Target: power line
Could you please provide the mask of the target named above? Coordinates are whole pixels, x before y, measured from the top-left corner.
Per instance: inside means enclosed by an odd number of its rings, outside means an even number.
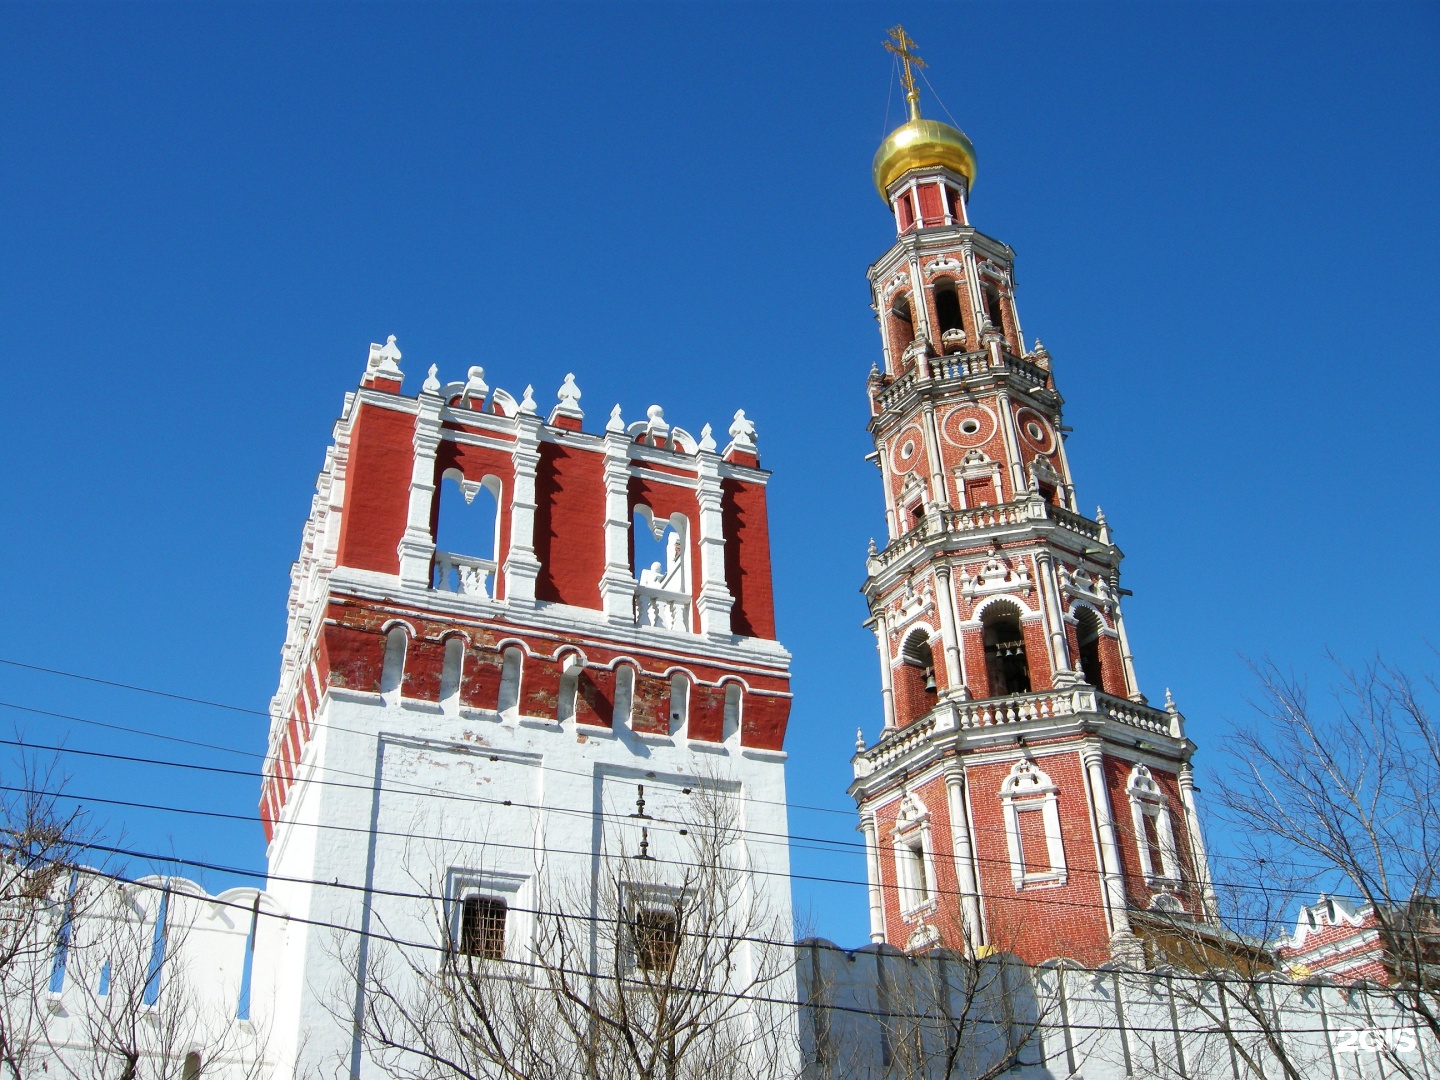
[[[535,850],[534,844],[509,843],[499,840],[468,840],[431,834],[319,822],[291,822],[292,826],[352,834],[386,836],[467,846],[486,847],[530,852]],[[252,823],[254,818],[232,812],[181,807],[98,796],[66,795],[61,796],[68,800],[213,819]],[[755,876],[782,878],[786,880],[869,888],[870,881],[749,867],[742,872]],[[1021,893],[1005,899],[1046,905],[1050,909],[1063,908],[1107,912],[1105,903]],[[622,823],[635,820],[626,815],[546,806],[493,799],[493,805],[514,809],[558,813],[589,819],[598,816],[614,818]],[[300,878],[290,878],[259,871],[231,868],[226,872],[303,884],[361,889],[365,886]],[[930,889],[936,899],[975,896],[979,899],[993,898],[994,894],[978,890],[973,894],[956,889],[940,888],[936,882]],[[599,851],[547,847],[543,850],[549,853],[589,857],[610,857]],[[32,795],[54,794],[43,790],[0,785],[0,791]],[[652,816],[643,820],[685,828],[697,828],[697,823],[656,818]],[[1006,859],[985,859],[977,855],[976,860],[981,863],[1009,869],[1012,864]],[[1103,868],[1072,868],[1072,872],[1089,874],[1101,880],[1105,876]],[[1249,889],[1271,895],[1284,894],[1277,890],[1234,883],[1236,889]],[[695,868],[698,864],[679,859],[660,859],[673,865]],[[1329,894],[1343,899],[1364,900],[1336,892]],[[414,898],[437,899],[423,894],[411,894]]]
[[[446,953],[444,943],[405,940],[396,936],[309,917],[274,912],[242,903],[206,896],[205,901],[209,906],[226,908],[279,921],[349,934],[413,950]],[[905,1013],[889,1009],[870,1009],[854,1006],[805,1002],[807,1006],[831,1012],[851,1013],[892,1020],[907,1019],[947,1023],[955,1019],[947,1014]],[[745,1002],[793,1007],[803,1004],[797,1001],[709,987],[669,986],[675,992],[722,997]],[[1208,978],[1201,974],[1171,970],[1162,973],[1169,980],[1208,985],[1272,986],[1283,980],[1250,977]],[[593,972],[531,961],[507,958],[496,965],[521,967],[589,979]],[[117,884],[161,892],[169,887],[169,877],[160,884],[132,879],[93,867],[85,871]],[[1063,967],[1047,969],[1062,973],[1073,970],[1092,975],[1132,974],[1153,977],[1153,972],[1121,972],[1109,967],[1092,967],[1066,960]],[[620,922],[624,920],[544,909],[532,909],[532,913],[559,920]],[[722,935],[734,940],[786,948],[806,948],[806,943]],[[92,845],[94,849],[147,860],[166,861],[163,857],[122,848]],[[1113,1026],[1062,1021],[1063,1026],[1072,1030],[1111,1031]],[[1371,986],[1361,985],[1346,988],[1393,999],[1393,992]],[[1127,1026],[1128,1031],[1153,1034],[1173,1034],[1173,1028]],[[1013,1021],[967,1016],[967,1021],[996,1026],[1015,1026]],[[1228,1035],[1265,1035],[1266,1029],[1238,1029],[1232,1024],[1227,1025]],[[1317,1028],[1284,1028],[1294,1034],[1328,1034],[1332,1029],[1324,1026]],[[208,865],[186,860],[167,860],[189,865]],[[1044,970],[1044,965],[1021,965],[1028,968]],[[1036,1029],[1046,1026],[1037,1020]],[[838,952],[852,953],[835,947]]]
[[[228,747],[173,737],[129,726],[103,722],[66,714],[0,701],[0,707],[12,708],[38,715],[72,721],[113,730],[120,730],[138,735],[236,754],[251,758],[261,756]],[[777,833],[760,830],[747,830],[751,836],[781,838],[788,844],[819,844],[834,848],[848,848],[863,852],[866,846],[863,842],[791,833]],[[483,797],[436,791],[431,788],[402,781],[395,781],[396,786],[405,788],[422,797],[464,802],[494,802]],[[532,761],[511,759],[511,763],[548,772],[593,780],[593,774]],[[321,771],[340,776],[349,776],[366,780],[365,785],[337,785],[372,790],[373,776],[355,771],[311,764],[311,771]],[[262,780],[279,777],[275,772],[251,772],[180,763],[172,763],[182,767],[253,776]],[[790,809],[808,809],[852,816],[850,812],[751,797],[749,801],[758,804],[784,806]],[[312,721],[309,726],[374,739],[375,733],[319,721]],[[127,758],[122,755],[106,755],[91,751],[68,751],[63,748],[49,747],[57,752],[71,752],[155,764],[168,764],[155,759]],[[1304,864],[1290,864],[1298,870],[1307,870],[1317,875],[1336,872],[1334,867],[1321,867]],[[1236,862],[1249,866],[1251,861],[1239,857],[1211,853],[1208,859]],[[293,784],[335,784],[337,782],[297,776],[292,779]],[[975,831],[986,829],[1003,833],[1005,827],[974,824]],[[36,669],[63,675],[70,674],[52,669]],[[143,691],[163,696],[176,696],[153,690]],[[1234,887],[1246,887],[1237,883],[1216,881]],[[180,697],[185,701],[195,703],[198,699]],[[1,658],[0,663],[14,663]],[[826,850],[820,847],[807,850]],[[949,858],[959,858],[952,853]]]

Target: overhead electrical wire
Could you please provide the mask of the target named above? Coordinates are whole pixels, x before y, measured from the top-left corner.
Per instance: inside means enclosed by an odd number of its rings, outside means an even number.
[[[121,731],[136,735],[234,754],[253,759],[262,756],[234,748],[171,736],[131,726],[105,722],[4,701],[0,701],[0,707],[14,709],[36,715],[75,722],[104,729]],[[95,751],[78,751],[60,747],[46,747],[36,744],[32,748],[74,753],[158,765],[172,765],[183,768],[250,776],[263,780],[277,776],[274,772],[225,769],[221,767],[99,753]],[[772,837],[789,845],[826,845],[825,849],[812,847],[805,850],[846,848],[864,852],[866,845],[861,841],[816,837],[793,833],[778,833],[750,828],[749,835],[757,837]],[[365,785],[344,785],[335,781],[297,775],[292,781],[295,785],[310,784],[349,787],[363,786],[366,791],[374,787],[374,777],[370,774],[330,766],[310,765],[307,769],[365,780]],[[422,797],[461,802],[492,803],[496,801],[482,797],[451,792],[439,792],[428,786],[397,780],[395,787],[409,790]],[[533,761],[509,759],[510,764],[593,781],[594,774]],[[756,804],[785,806],[790,809],[808,809],[843,815],[853,820],[854,812],[749,797],[749,801]],[[373,739],[374,734],[348,727],[312,720],[310,726]],[[139,687],[141,692],[176,698],[190,703],[211,704],[202,700]],[[1335,872],[1334,868],[1291,863],[1296,870],[1309,870],[1317,875]],[[1210,852],[1210,860],[1239,862],[1249,866],[1252,860]],[[976,832],[988,829],[1003,834],[1005,826],[976,823],[972,826]],[[238,711],[248,711],[255,715],[269,715],[233,706],[217,706]],[[49,673],[65,675],[69,673],[49,669],[35,668]],[[1244,887],[1238,883],[1217,881],[1213,883]],[[82,676],[76,676],[87,681],[105,682]],[[112,684],[129,689],[138,689],[125,684]],[[0,664],[15,663],[0,658]],[[480,753],[486,748],[476,747],[475,752]],[[0,740],[0,744],[6,744],[8,740]],[[500,759],[492,754],[492,760]]]
[[[393,935],[313,918],[271,911],[242,902],[206,897],[204,902],[213,907],[226,908],[282,922],[316,927],[420,951],[445,952],[445,945],[426,941],[410,941]],[[954,1021],[948,1014],[905,1013],[890,1009],[872,1009],[834,1004],[807,1002],[806,1007],[892,1019],[909,1019],[944,1023]],[[705,987],[671,985],[671,991],[727,998],[746,1002],[796,1007],[800,1002],[756,994]],[[158,884],[88,867],[87,871],[118,885],[162,891],[169,887],[167,877]],[[544,962],[506,959],[497,963],[588,978],[593,973],[579,969],[557,968]],[[619,923],[619,919],[542,909],[530,909],[528,913],[558,919],[592,922]],[[1117,976],[1128,973],[1109,967],[1090,967],[1065,958],[1062,964],[1048,970]],[[1217,980],[1201,974],[1170,969],[1162,973],[1165,979],[1212,986]],[[1225,984],[1272,987],[1279,980],[1249,976],[1227,976]],[[729,939],[784,948],[802,948],[808,943],[737,936]],[[165,861],[165,857],[112,846],[94,845],[93,849],[150,860]],[[1062,1025],[1070,1030],[1113,1031],[1112,1024],[1084,1024],[1067,1021]],[[1145,1027],[1126,1024],[1126,1030],[1139,1033],[1174,1034],[1174,1027]],[[1293,1034],[1328,1034],[1332,1029],[1324,1026],[1317,1028],[1285,1028]],[[1230,1035],[1265,1035],[1266,1028],[1244,1029],[1229,1025]],[[237,872],[232,868],[184,860],[169,861],[226,872]],[[973,1017],[974,1022],[995,1026],[1015,1026],[1013,1021]],[[1367,986],[1348,988],[1392,998],[1393,991]],[[852,956],[858,950],[835,949]],[[1151,978],[1157,973],[1133,972]]]
[[[286,826],[365,835],[386,836],[456,845],[534,851],[534,843],[521,844],[491,839],[469,839],[324,822],[289,822]],[[498,807],[559,814],[591,820],[597,817],[614,819],[618,824],[645,825],[664,824],[680,829],[703,828],[704,824],[647,815],[643,818],[610,811],[593,811],[497,799],[481,801]],[[254,824],[254,816],[225,811],[183,807],[102,796],[89,796],[61,793],[58,797],[80,804],[106,805],[164,813]],[[750,867],[744,873],[796,881],[870,888],[870,881]],[[1099,902],[1020,894],[1016,899],[1058,907],[1105,911],[1107,906]],[[930,892],[938,898],[958,898],[987,895],[943,888],[935,881]],[[1260,892],[1271,896],[1284,894],[1282,890],[1241,883],[1221,883],[1235,889]],[[45,790],[0,784],[0,790],[33,796],[56,794]],[[602,852],[546,847],[546,852],[590,857],[606,855]],[[1092,875],[1103,882],[1105,871],[1100,867],[1069,867],[1069,873]],[[986,858],[974,853],[975,862],[1010,870],[1009,859]],[[270,876],[258,870],[235,870],[240,874],[256,878]],[[1326,895],[1364,902],[1364,898],[1333,891]],[[682,860],[662,860],[678,865],[695,866]],[[942,857],[955,862],[959,857],[953,853]],[[736,830],[743,836],[748,835],[744,829]],[[80,751],[102,757],[109,755]],[[0,740],[0,745],[12,743],[8,740]]]

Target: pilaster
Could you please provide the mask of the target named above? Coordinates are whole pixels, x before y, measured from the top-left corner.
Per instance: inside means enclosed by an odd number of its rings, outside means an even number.
[[[1208,858],[1195,798],[1194,773],[1193,766],[1188,761],[1180,767],[1177,780],[1184,813],[1187,834],[1202,904],[1206,914],[1212,920],[1218,919],[1218,905],[1208,865]]]
[[[962,918],[966,937],[966,952],[973,957],[985,943],[983,920],[969,823],[963,768],[956,766],[945,773],[948,809],[951,823],[952,845]]]
[[[435,544],[431,529],[435,482],[436,456],[441,436],[440,416],[442,401],[436,394],[426,391],[419,395],[413,442],[414,454],[405,531],[398,546],[400,579],[404,584],[425,588],[430,587]]]
[[[505,566],[507,601],[513,605],[534,607],[537,581],[540,567],[534,546],[536,499],[536,481],[539,459],[540,418],[532,413],[521,412],[516,418],[516,442],[512,454],[514,471],[510,544]]]
[[[896,727],[896,722],[892,675],[892,659],[890,653],[887,621],[883,613],[877,613],[872,620],[873,629],[876,636],[880,664],[884,723],[884,731],[888,733]]]
[[[1062,602],[1060,598],[1053,555],[1048,551],[1042,549],[1035,554],[1037,574],[1043,599],[1042,607],[1049,637],[1054,686],[1060,688],[1075,685],[1079,680],[1070,657],[1068,637],[1066,633]]]
[[[949,566],[939,565],[935,567],[935,602],[939,617],[947,680],[947,693],[955,694],[963,699],[968,698],[962,659],[956,630],[951,572]]]
[[[631,517],[628,493],[630,440],[621,424],[619,431],[607,430],[604,440],[605,521],[604,526],[605,565],[600,584],[602,608],[612,622],[633,623],[635,619],[636,582],[631,573],[630,558],[630,541]]]
[[[727,638],[732,634],[731,616],[734,600],[725,578],[725,538],[723,529],[722,498],[719,469],[721,458],[712,450],[700,449],[696,456],[698,482],[697,497],[699,512],[698,533],[700,582],[696,602],[701,632],[712,638]]]
[[[861,812],[861,828],[864,838],[866,857],[870,923],[870,938],[873,943],[883,943],[885,939],[884,913],[880,877],[880,866],[876,822],[872,812]]]
[[[1143,962],[1143,947],[1133,933],[1129,917],[1116,831],[1103,768],[1103,754],[1099,744],[1090,744],[1081,748],[1080,754],[1085,769],[1089,799],[1099,835],[1105,906],[1111,933],[1111,959],[1126,962],[1135,962],[1137,949]]]

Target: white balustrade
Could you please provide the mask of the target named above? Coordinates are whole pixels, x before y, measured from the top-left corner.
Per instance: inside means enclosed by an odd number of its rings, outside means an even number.
[[[687,633],[692,631],[690,612],[691,598],[688,594],[638,584],[636,595],[636,623],[640,626],[650,626]]]
[[[496,561],[440,551],[436,551],[434,558],[434,577],[433,587],[437,590],[472,596],[493,597],[493,583],[497,568]]]

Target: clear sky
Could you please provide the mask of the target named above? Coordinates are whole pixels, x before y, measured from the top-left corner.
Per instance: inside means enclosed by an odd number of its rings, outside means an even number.
[[[0,314],[6,388],[0,408],[0,657],[264,711],[276,683],[288,576],[334,417],[363,370],[368,343],[396,333],[413,393],[431,362],[449,379],[483,363],[490,383],[546,401],[573,370],[594,430],[617,400],[633,420],[653,401],[691,432],[745,408],[757,425],[770,486],[780,636],[795,654],[790,783],[792,810],[797,835],[856,840],[846,788],[856,728],[879,731],[878,670],[859,592],[866,539],[883,531],[878,473],[866,463],[864,376],[880,353],[863,272],[894,238],[868,170],[878,140],[901,117],[883,31],[902,19],[930,62],[930,82],[978,148],[974,224],[1015,247],[1022,326],[1053,352],[1083,506],[1103,505],[1124,551],[1129,630],[1144,690],[1157,701],[1172,686],[1201,749],[1201,778],[1224,766],[1223,733],[1254,692],[1242,658],[1268,656],[1323,683],[1325,650],[1422,666],[1436,631],[1437,176],[1440,172],[1440,18],[1434,5],[1369,4],[227,5],[0,5],[6,72],[0,95]],[[18,712],[22,705],[259,753],[264,719],[0,667],[0,721],[36,743],[251,769],[255,759]],[[242,867],[264,866],[254,780],[65,755],[74,794],[208,811],[242,820],[93,804],[125,846]],[[864,888],[801,879],[794,890],[820,932],[852,946],[866,937]],[[855,850],[796,845],[797,874],[860,881],[865,869]]]

